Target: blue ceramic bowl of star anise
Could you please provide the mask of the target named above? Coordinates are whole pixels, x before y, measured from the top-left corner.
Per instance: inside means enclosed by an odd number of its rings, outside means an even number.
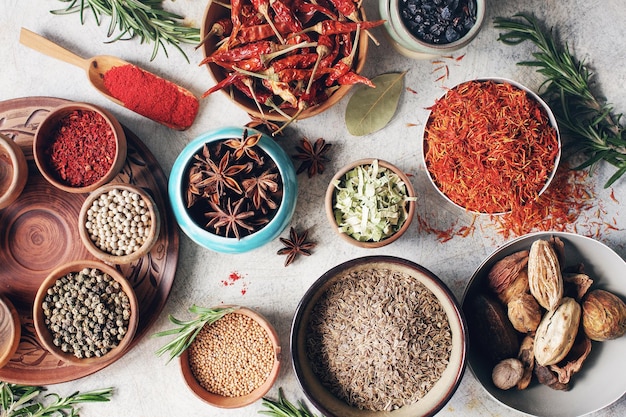
[[[252,128],[224,127],[204,133],[188,144],[179,155],[173,165],[169,181],[168,191],[175,218],[184,233],[196,243],[206,248],[223,253],[241,253],[255,249],[277,238],[289,223],[295,210],[297,194],[296,172],[290,158],[280,146],[269,136]]]

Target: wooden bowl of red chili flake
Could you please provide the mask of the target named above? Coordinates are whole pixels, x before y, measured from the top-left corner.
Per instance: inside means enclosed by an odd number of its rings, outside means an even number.
[[[220,89],[240,107],[253,116],[264,120],[285,121],[310,117],[325,111],[343,98],[354,84],[361,83],[373,86],[369,80],[360,74],[365,64],[370,34],[367,30],[383,24],[383,20],[367,21],[363,10],[354,1],[328,2],[322,4],[309,0],[294,2],[279,0],[244,0],[230,8],[218,2],[209,2],[201,27],[203,59],[201,65],[206,65],[216,84],[204,93],[203,98]],[[340,12],[334,4],[340,5]]]
[[[537,199],[548,187],[556,172],[561,154],[561,141],[556,119],[547,104],[535,93],[516,82],[504,79],[492,78],[464,82],[449,90],[430,107],[430,114],[424,129],[423,144],[423,157],[429,178],[441,195],[456,206],[473,213],[494,215],[520,210],[527,204]]]
[[[125,163],[127,148],[126,137],[122,126],[112,114],[100,107],[86,103],[73,103],[57,107],[42,121],[35,135],[33,143],[33,152],[36,165],[46,180],[59,189],[72,193],[85,193],[93,191],[112,180],[119,172]]]

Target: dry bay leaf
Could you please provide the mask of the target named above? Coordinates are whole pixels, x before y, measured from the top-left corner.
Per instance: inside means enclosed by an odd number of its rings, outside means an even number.
[[[345,116],[345,121],[349,133],[355,136],[363,136],[378,131],[387,125],[392,118],[396,111],[400,96],[403,90],[403,82],[406,71],[401,73],[390,73],[379,75],[371,80],[377,88],[372,88],[363,86],[354,92],[347,105]]]

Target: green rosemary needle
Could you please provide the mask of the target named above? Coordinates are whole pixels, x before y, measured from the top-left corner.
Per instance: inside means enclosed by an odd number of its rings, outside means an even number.
[[[174,339],[156,351],[157,356],[161,356],[169,351],[169,357],[168,362],[182,354],[191,344],[204,325],[213,323],[228,314],[234,311],[239,307],[217,308],[212,309],[198,306],[194,304],[188,311],[198,316],[190,321],[184,321],[177,319],[170,314],[168,319],[178,327],[153,334],[152,337],[159,337],[173,335],[177,335]]]
[[[273,417],[318,417],[310,411],[300,400],[298,403],[298,408],[287,400],[284,396],[282,388],[279,388],[279,397],[277,401],[266,398],[263,398],[262,405],[269,409],[267,410],[258,410],[259,414],[267,415]]]
[[[52,14],[61,15],[79,13],[82,25],[85,21],[85,12],[90,9],[98,25],[100,25],[104,15],[110,17],[110,23],[108,29],[107,37],[112,38],[109,42],[132,39],[137,35],[142,43],[154,43],[151,61],[155,58],[161,48],[167,57],[168,55],[165,43],[169,44],[180,51],[189,63],[188,57],[180,47],[180,43],[197,44],[200,40],[200,29],[184,25],[182,21],[182,16],[166,11],[162,7],[162,0],[58,0],[64,3],[70,3],[65,9],[51,10]],[[113,38],[116,30],[120,32]]]
[[[40,397],[46,389],[42,387],[13,384],[0,381],[0,416],[5,417],[49,417],[78,416],[76,405],[89,402],[108,402],[113,392],[113,388],[108,388],[81,393],[77,391],[67,397],[62,397],[55,393],[46,394],[42,399]],[[48,400],[53,398],[53,402]]]
[[[499,17],[494,20],[495,27],[508,32],[499,35],[498,40],[508,45],[516,45],[528,40],[535,44],[539,51],[532,54],[534,60],[519,62],[518,65],[536,67],[538,72],[546,77],[542,94],[550,105],[560,126],[578,140],[576,146],[588,159],[575,169],[592,168],[602,159],[618,169],[605,184],[606,189],[626,173],[626,129],[620,123],[621,115],[613,115],[613,108],[594,94],[593,90],[592,73],[585,63],[577,60],[571,53],[567,44],[559,45],[552,31],[544,30],[539,22],[534,16],[522,13],[514,15],[514,20]]]

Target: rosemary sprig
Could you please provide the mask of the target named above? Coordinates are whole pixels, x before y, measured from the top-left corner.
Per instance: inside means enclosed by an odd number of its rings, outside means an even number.
[[[108,402],[113,392],[113,388],[108,388],[81,393],[77,391],[67,397],[62,397],[54,393],[47,394],[43,398],[39,398],[46,389],[42,387],[13,384],[0,381],[0,416],[5,417],[45,417],[78,416],[78,411],[75,406],[82,403],[93,402]],[[53,399],[52,403],[45,399]]]
[[[318,417],[310,411],[301,401],[298,401],[298,408],[287,400],[284,396],[282,388],[279,388],[279,397],[277,401],[272,400],[267,398],[263,398],[262,405],[269,409],[267,410],[258,410],[259,414],[267,415],[273,417]]]
[[[178,327],[153,334],[152,337],[159,337],[173,335],[177,335],[174,339],[160,348],[156,352],[157,356],[162,356],[164,353],[169,352],[169,357],[168,362],[182,354],[190,345],[205,324],[210,324],[220,319],[229,313],[234,311],[239,307],[219,308],[212,309],[198,306],[194,304],[188,311],[198,316],[190,321],[184,321],[177,319],[170,314],[168,319]]]
[[[168,55],[165,43],[169,44],[180,51],[189,63],[188,57],[180,47],[180,43],[197,44],[200,40],[200,33],[198,28],[185,26],[182,21],[182,16],[166,11],[162,7],[162,0],[58,0],[64,3],[70,3],[65,9],[52,10],[51,14],[62,15],[76,13],[80,14],[81,24],[85,23],[85,12],[90,9],[98,25],[100,25],[104,15],[110,17],[107,37],[112,38],[109,42],[132,39],[136,36],[140,38],[141,43],[154,43],[151,61],[155,58],[161,47],[167,57]],[[113,38],[116,30],[120,32]]]
[[[605,189],[626,173],[626,129],[620,122],[621,114],[614,116],[612,106],[596,96],[592,89],[592,80],[593,74],[584,61],[579,61],[571,53],[567,44],[560,45],[552,31],[546,31],[534,16],[522,13],[514,15],[514,20],[499,17],[494,20],[496,28],[509,31],[499,35],[498,40],[508,45],[516,45],[528,40],[536,45],[540,51],[532,54],[535,60],[519,62],[518,65],[536,67],[538,72],[547,77],[542,86],[545,90],[542,94],[550,104],[560,126],[564,127],[571,135],[579,139],[578,147],[588,159],[575,169],[592,167],[602,160],[613,165],[618,169],[605,184]]]

